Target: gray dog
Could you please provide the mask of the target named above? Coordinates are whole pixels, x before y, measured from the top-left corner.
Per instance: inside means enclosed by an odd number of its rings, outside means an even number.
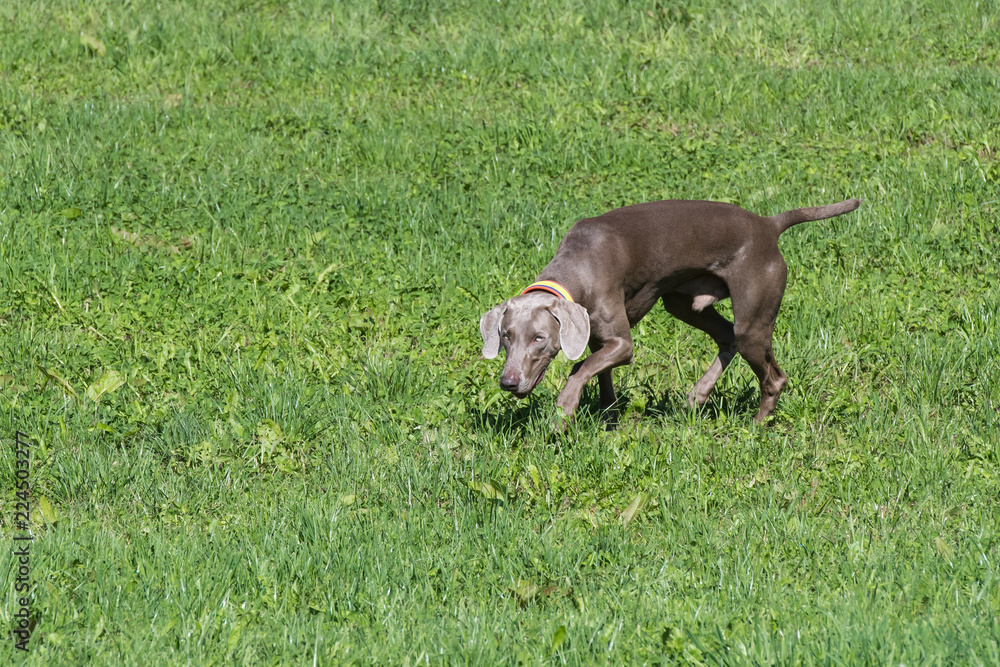
[[[602,409],[616,402],[611,369],[632,362],[633,344],[630,330],[661,298],[668,313],[710,335],[720,348],[717,358],[688,394],[688,406],[703,405],[725,368],[738,351],[759,378],[762,397],[755,422],[762,422],[771,414],[787,379],[773,356],[772,335],[786,284],[787,267],[777,245],[779,235],[795,224],[838,216],[857,209],[861,200],[853,199],[830,205],[792,210],[772,217],[761,217],[729,203],[669,200],[629,206],[577,222],[563,238],[553,259],[523,293],[498,305],[480,318],[484,358],[496,358],[502,345],[507,355],[499,386],[522,399],[533,390],[560,349],[573,361],[581,357],[588,343],[592,354],[575,365],[556,402],[568,419],[573,417],[586,382],[597,375]],[[731,297],[734,323],[721,316],[711,304]]]

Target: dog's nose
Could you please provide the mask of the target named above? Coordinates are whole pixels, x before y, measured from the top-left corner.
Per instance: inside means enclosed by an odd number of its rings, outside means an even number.
[[[503,390],[510,391],[515,391],[520,384],[520,378],[514,374],[502,374],[500,381],[500,386]]]

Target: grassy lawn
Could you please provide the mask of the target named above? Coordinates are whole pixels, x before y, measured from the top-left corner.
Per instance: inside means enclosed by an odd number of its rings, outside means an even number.
[[[0,7],[0,631],[0,661],[37,665],[126,664],[824,664],[1000,664],[1000,236],[1000,14],[992,3],[883,0],[819,2],[703,0],[272,2],[6,0]],[[775,337],[776,356],[791,380],[770,426],[754,427],[758,385],[746,363],[736,360],[701,413],[685,410],[685,394],[715,356],[710,339],[655,309],[637,328],[635,363],[615,372],[623,410],[617,430],[605,429],[592,385],[569,432],[553,435],[554,401],[571,365],[561,357],[528,402],[516,402],[497,387],[501,361],[481,359],[478,317],[534,280],[573,221],[622,205],[665,198],[724,200],[766,214],[863,197],[853,215],[799,226],[781,238],[791,273]],[[30,435],[31,637],[26,653],[7,634],[19,624],[16,431]]]

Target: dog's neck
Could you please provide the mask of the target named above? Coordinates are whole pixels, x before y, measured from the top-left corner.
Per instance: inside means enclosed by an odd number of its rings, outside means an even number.
[[[574,301],[570,292],[566,287],[556,281],[548,280],[540,280],[535,282],[522,291],[522,295],[530,292],[539,291],[549,293],[566,300],[572,302]]]

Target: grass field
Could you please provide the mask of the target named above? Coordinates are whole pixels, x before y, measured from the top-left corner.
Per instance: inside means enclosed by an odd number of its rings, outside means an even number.
[[[149,2],[7,0],[0,10],[0,635],[18,626],[15,431],[30,435],[32,637],[26,652],[0,642],[0,661],[21,664],[667,664],[994,665],[1000,663],[1000,338],[997,326],[1000,272],[1000,13],[994,3],[882,0],[825,3],[715,0],[595,1]],[[763,214],[852,197],[866,201],[850,216],[796,227],[781,238],[791,273],[774,344],[789,383],[770,427],[754,427],[757,382],[744,362],[735,362],[700,415],[684,409],[684,396],[715,355],[708,338],[656,310],[637,327],[635,363],[616,372],[623,412],[618,429],[606,430],[590,386],[574,427],[553,435],[554,398],[570,367],[561,358],[529,401],[516,403],[497,388],[501,362],[481,359],[478,317],[531,282],[574,220],[629,203],[666,198],[723,199]]]

